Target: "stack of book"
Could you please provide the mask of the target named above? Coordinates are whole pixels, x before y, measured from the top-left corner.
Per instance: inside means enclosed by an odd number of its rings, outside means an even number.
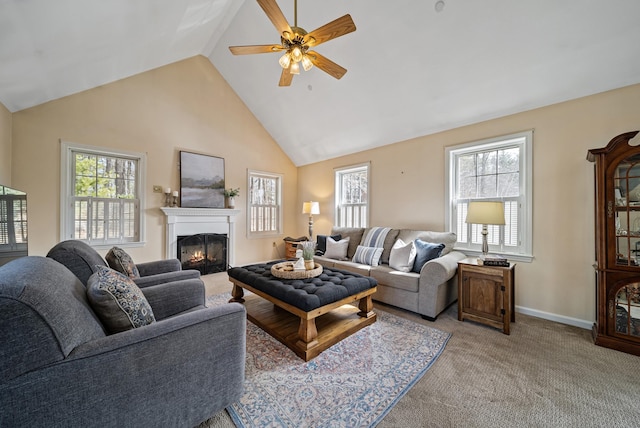
[[[509,267],[509,262],[506,258],[495,256],[486,256],[483,261],[483,265],[490,266],[494,266]]]

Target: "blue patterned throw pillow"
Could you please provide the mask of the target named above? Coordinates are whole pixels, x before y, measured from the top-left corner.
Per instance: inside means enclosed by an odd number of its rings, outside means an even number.
[[[108,267],[98,265],[95,272],[89,279],[87,285],[87,295],[89,302],[106,329],[110,334],[144,326],[156,321],[151,307],[139,287],[128,277]]]
[[[131,278],[139,278],[140,276],[139,272],[135,264],[129,254],[122,249],[118,247],[112,247],[105,257],[106,260],[110,268],[115,270]]]
[[[360,263],[365,264],[372,266],[377,266],[383,251],[383,248],[367,247],[360,245],[357,248],[352,261],[356,263]]]

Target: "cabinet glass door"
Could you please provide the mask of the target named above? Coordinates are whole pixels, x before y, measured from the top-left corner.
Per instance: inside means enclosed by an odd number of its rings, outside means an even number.
[[[629,335],[640,339],[640,283],[635,282],[627,285],[619,289],[615,297],[615,333],[619,335]]]
[[[616,251],[615,264],[622,266],[640,266],[640,154],[629,157],[618,164],[614,171],[613,183],[614,201],[609,200],[607,209],[609,218],[613,218],[615,223]]]

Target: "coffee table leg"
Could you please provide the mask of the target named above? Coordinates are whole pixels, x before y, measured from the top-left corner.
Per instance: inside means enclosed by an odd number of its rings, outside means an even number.
[[[373,311],[373,305],[372,296],[370,295],[360,299],[359,304],[360,313],[359,311],[358,315],[361,317],[365,318],[369,318],[375,315]]]
[[[244,294],[244,292],[243,288],[238,286],[239,285],[234,284],[232,290],[231,295],[232,293],[232,300],[231,298],[229,302],[236,302],[241,303],[245,302],[245,299],[243,298]]]
[[[298,344],[304,349],[308,349],[312,347],[317,345],[317,338],[318,334],[315,321],[315,318],[307,319],[301,318],[299,327],[298,332],[298,337],[299,339]]]

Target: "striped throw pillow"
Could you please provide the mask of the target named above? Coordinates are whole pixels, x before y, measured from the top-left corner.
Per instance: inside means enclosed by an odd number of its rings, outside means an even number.
[[[372,227],[367,231],[362,240],[360,244],[365,247],[383,248],[385,239],[391,228],[385,227]]]
[[[378,266],[380,258],[382,254],[383,248],[367,247],[360,245],[357,248],[352,261],[356,263],[360,263],[365,264],[372,266]]]

